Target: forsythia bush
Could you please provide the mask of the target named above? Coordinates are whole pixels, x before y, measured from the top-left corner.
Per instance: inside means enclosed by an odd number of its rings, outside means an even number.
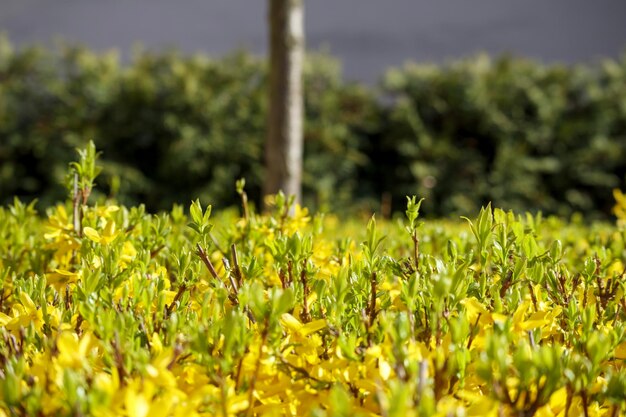
[[[342,224],[332,215],[313,216],[281,195],[274,197],[274,211],[263,216],[248,209],[242,181],[236,185],[242,200],[243,216],[227,212],[215,216],[196,200],[186,214],[180,205],[160,215],[147,214],[142,206],[128,208],[112,204],[92,204],[88,199],[97,170],[94,147],[88,147],[68,178],[72,200],[49,209],[42,219],[31,205],[18,202],[0,209],[0,415],[145,416],[534,416],[618,416],[626,412],[626,353],[624,284],[626,229],[610,225],[585,226],[485,207],[475,220],[419,223],[420,202],[409,198],[405,218],[377,225],[374,220]]]

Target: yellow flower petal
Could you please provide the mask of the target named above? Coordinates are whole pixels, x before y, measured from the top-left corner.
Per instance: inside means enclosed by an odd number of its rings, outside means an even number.
[[[37,307],[28,294],[22,291],[19,297],[22,304],[27,310],[27,311],[32,312],[37,310]]]
[[[492,318],[494,322],[494,323],[498,323],[502,324],[505,323],[508,318],[508,316],[503,314],[496,313],[492,313]]]
[[[543,327],[551,323],[551,320],[547,316],[549,315],[545,312],[540,311],[532,314],[529,319],[519,324],[520,328],[523,330],[532,330],[538,328]]]
[[[91,240],[98,243],[101,241],[101,237],[99,233],[94,229],[90,227],[85,227],[83,230],[84,235]]]
[[[281,317],[280,321],[282,325],[292,332],[295,332],[299,330],[303,327],[303,325],[297,318],[292,315],[288,313],[284,313]]]
[[[0,312],[0,326],[7,326],[7,324],[13,320],[13,318],[5,314]]]
[[[126,392],[125,401],[126,409],[129,417],[147,417],[150,407],[147,400],[143,394],[136,393],[135,390],[129,387]]]
[[[615,358],[618,359],[626,359],[626,342],[623,342],[616,347],[615,352]]]
[[[475,297],[472,297],[461,300],[461,304],[464,305],[467,313],[469,322],[473,324],[476,320],[479,314],[483,314],[487,313],[487,310],[483,304],[478,301]]]
[[[392,368],[391,367],[389,363],[385,360],[381,358],[378,363],[379,369],[379,373],[382,379],[384,380],[388,380],[391,375]]]
[[[228,410],[229,413],[236,414],[245,410],[249,408],[249,403],[247,395],[241,394],[229,399]]]
[[[327,326],[326,321],[327,320],[321,319],[307,323],[300,329],[300,333],[302,336],[306,336],[313,333],[318,331],[326,327]]]
[[[109,220],[106,224],[102,234],[100,242],[105,245],[109,244],[111,242],[117,237],[116,228],[115,222],[113,220]]]
[[[91,333],[87,332],[82,337],[79,343],[78,350],[78,354],[81,358],[85,358],[87,355],[91,342]]]

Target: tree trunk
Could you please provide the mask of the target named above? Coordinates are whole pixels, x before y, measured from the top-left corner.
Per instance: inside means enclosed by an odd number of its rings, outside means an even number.
[[[303,0],[269,0],[270,52],[269,83],[269,116],[265,152],[265,161],[266,167],[264,189],[264,195],[274,194],[281,190],[287,195],[294,195],[299,203],[301,199],[301,188],[303,145],[303,112],[302,71],[304,51],[304,35]]]

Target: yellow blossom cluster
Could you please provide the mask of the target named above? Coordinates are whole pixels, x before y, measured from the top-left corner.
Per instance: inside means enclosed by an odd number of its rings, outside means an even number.
[[[0,300],[0,416],[50,415],[155,417],[178,416],[617,416],[626,413],[626,303],[624,298],[626,233],[612,225],[568,225],[558,219],[516,215],[488,207],[468,222],[415,222],[419,207],[413,198],[409,226],[403,220],[380,222],[339,221],[335,216],[312,216],[307,210],[284,201],[271,213],[238,218],[228,213],[211,217],[211,210],[194,201],[187,217],[180,206],[168,213],[148,214],[141,206],[129,208],[111,204],[73,207],[71,202],[50,209],[42,219],[33,208],[18,201],[0,210],[0,276],[4,285]],[[73,221],[79,209],[81,222]]]

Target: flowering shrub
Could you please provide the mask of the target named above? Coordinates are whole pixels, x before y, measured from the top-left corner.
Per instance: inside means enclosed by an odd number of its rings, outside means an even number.
[[[68,179],[72,199],[51,209],[40,219],[33,206],[18,202],[0,209],[0,415],[189,416],[211,415],[230,416],[455,416],[618,416],[626,411],[624,262],[626,229],[608,225],[583,226],[484,207],[476,218],[462,222],[419,222],[420,201],[408,199],[405,221],[377,223],[374,219],[341,223],[331,215],[312,215],[282,195],[275,196],[272,212],[261,216],[248,208],[242,181],[237,186],[243,208],[241,217],[231,211],[213,215],[210,208],[193,201],[187,215],[181,205],[159,215],[147,214],[142,206],[128,208],[111,204],[89,204],[88,195],[97,171],[94,148],[83,150]]]

